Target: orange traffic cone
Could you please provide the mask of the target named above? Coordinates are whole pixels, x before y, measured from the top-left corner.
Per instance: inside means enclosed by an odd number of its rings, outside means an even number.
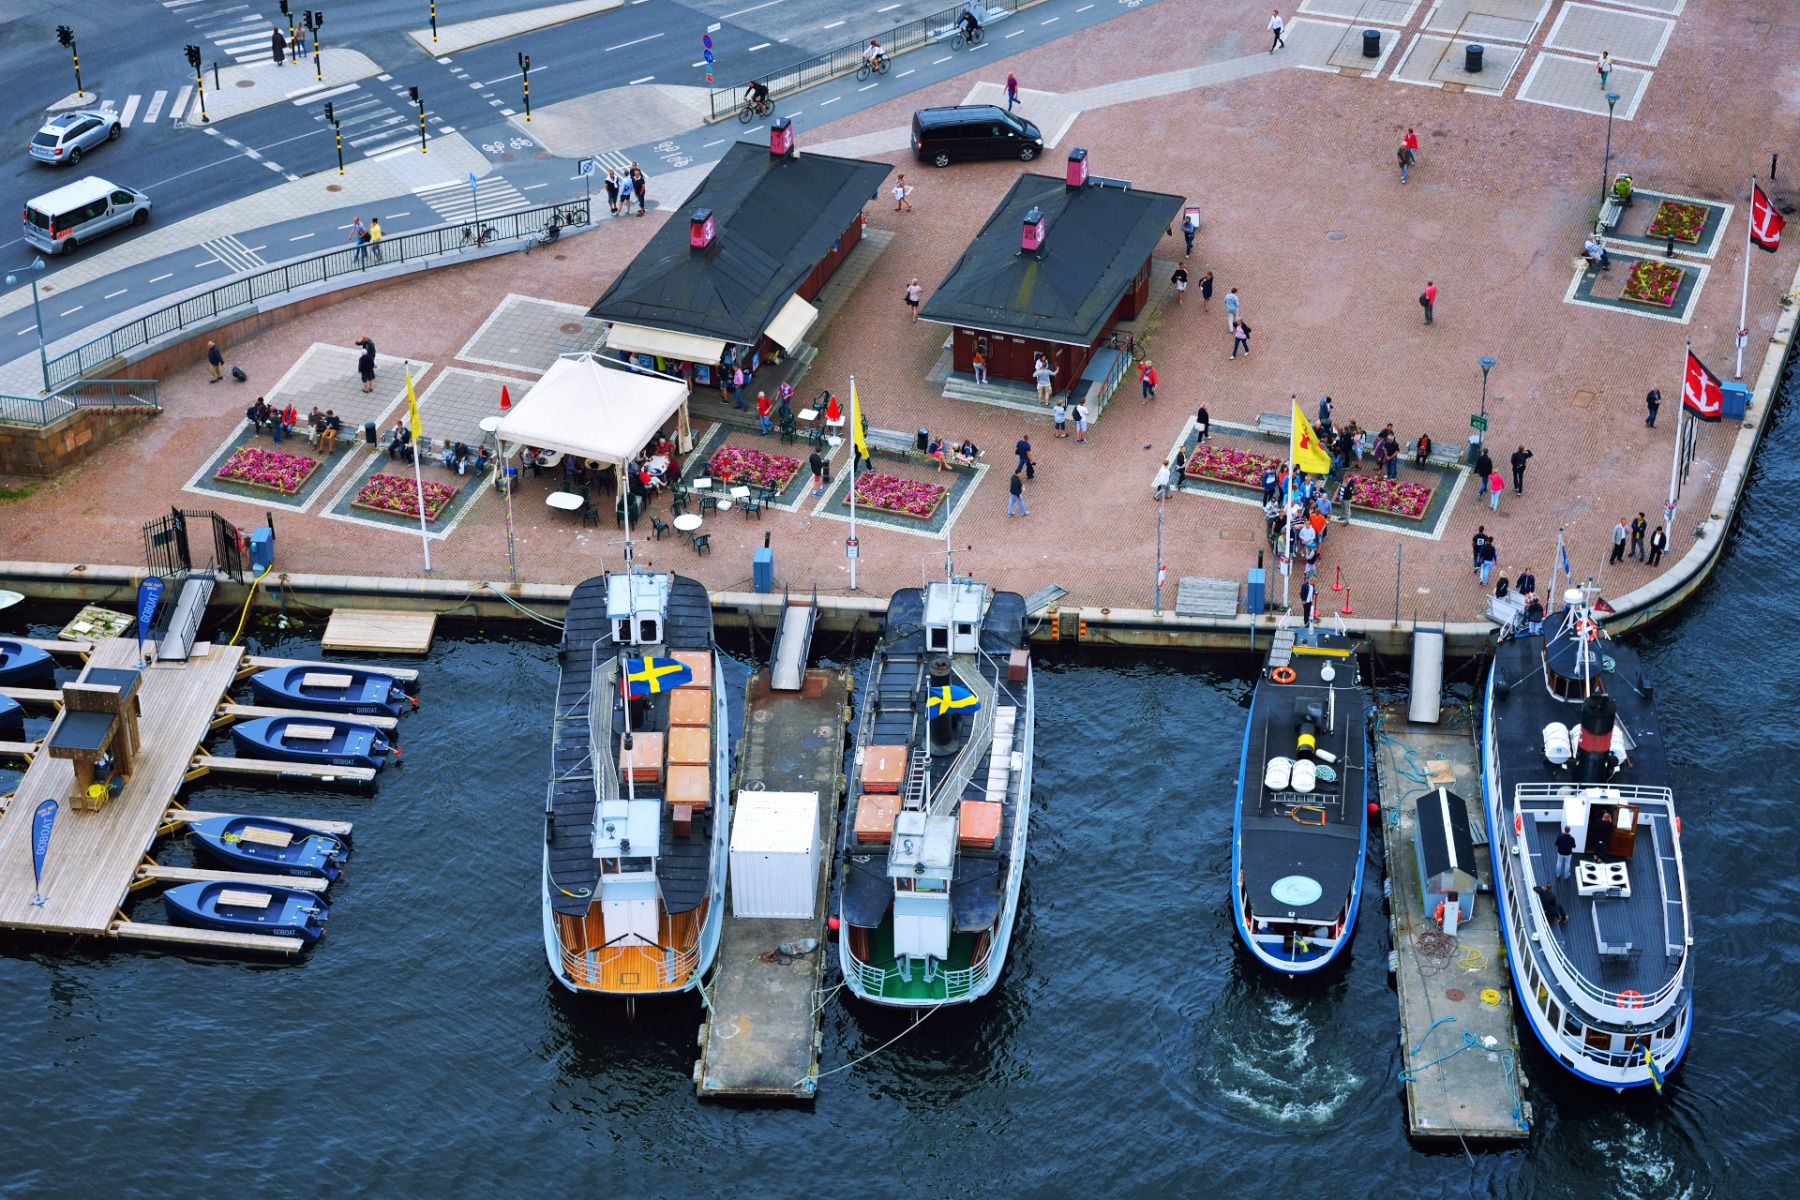
[[[512,405],[507,387],[503,384],[500,405],[500,410],[503,412],[509,411]]]
[[[1346,586],[1344,603],[1343,607],[1339,610],[1342,615],[1353,615],[1353,610],[1351,606],[1350,590]]]
[[[1334,580],[1331,590],[1336,591],[1341,591],[1345,590],[1344,586],[1341,581],[1341,565],[1336,568]]]

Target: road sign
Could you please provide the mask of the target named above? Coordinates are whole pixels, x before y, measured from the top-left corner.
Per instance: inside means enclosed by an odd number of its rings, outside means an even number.
[[[715,61],[713,52],[710,48],[703,52],[704,61],[708,64],[711,64]]]
[[[1470,417],[1470,427],[1481,432],[1486,432],[1488,429],[1488,419],[1484,415],[1472,414]]]
[[[707,35],[703,35],[703,47],[709,50],[713,47],[713,41],[709,34]]]
[[[855,538],[850,538],[846,540],[846,548],[847,558],[851,559],[855,559],[859,558],[859,541]]]
[[[596,160],[593,158],[585,158],[578,161],[578,176],[592,176],[597,173],[596,166]]]
[[[720,31],[722,27],[722,23],[712,23],[706,28],[706,33],[709,34]]]
[[[476,174],[471,171],[468,175],[469,186],[471,187],[472,191],[477,189],[478,184]]]

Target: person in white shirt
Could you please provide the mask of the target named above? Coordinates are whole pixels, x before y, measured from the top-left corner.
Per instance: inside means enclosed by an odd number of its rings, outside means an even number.
[[[884,56],[884,52],[878,40],[872,38],[864,51],[864,58],[871,64],[877,64]]]
[[[1272,11],[1272,16],[1267,28],[1274,33],[1269,53],[1273,53],[1278,48],[1286,48],[1282,37],[1285,25],[1278,9]]]
[[[1033,372],[1033,377],[1036,382],[1038,400],[1047,404],[1051,401],[1053,390],[1053,373],[1046,360],[1040,357]]]
[[[1153,499],[1161,501],[1167,498],[1170,486],[1170,464],[1165,461],[1161,466],[1155,476],[1153,486]]]

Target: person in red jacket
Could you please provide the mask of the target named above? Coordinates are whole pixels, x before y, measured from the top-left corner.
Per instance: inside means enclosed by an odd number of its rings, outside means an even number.
[[[762,433],[766,436],[771,433],[772,428],[771,423],[772,403],[765,392],[758,392],[757,410]]]
[[[1158,378],[1152,362],[1146,358],[1140,366],[1140,377],[1142,389],[1143,400],[1147,402],[1155,398],[1155,390]]]

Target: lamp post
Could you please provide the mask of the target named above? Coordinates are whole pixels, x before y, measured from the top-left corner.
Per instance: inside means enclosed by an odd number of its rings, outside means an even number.
[[[39,351],[44,381],[44,389],[47,394],[51,389],[48,375],[47,358],[42,327],[41,311],[36,276],[47,268],[42,256],[36,258],[29,268]],[[19,281],[17,273],[8,273],[5,277],[5,282],[8,287],[16,287]]]
[[[1608,123],[1607,127],[1605,156],[1603,162],[1601,204],[1604,208],[1607,190],[1607,181],[1610,170],[1610,143],[1614,111],[1615,106],[1620,99],[1620,94],[1613,92],[1606,92],[1605,97],[1608,104]]]
[[[1480,412],[1481,427],[1478,431],[1479,444],[1485,445],[1486,421],[1485,405],[1489,371],[1496,365],[1496,361],[1493,357],[1484,356],[1477,360],[1483,375]]]

